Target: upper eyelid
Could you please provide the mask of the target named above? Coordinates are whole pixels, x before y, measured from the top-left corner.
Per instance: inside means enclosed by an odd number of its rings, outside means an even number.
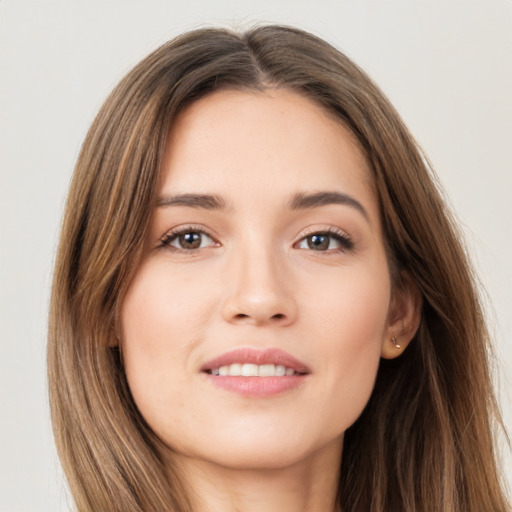
[[[348,240],[353,241],[353,237],[346,231],[337,227],[332,226],[317,228],[319,227],[311,227],[301,231],[296,237],[296,242],[300,241],[309,236],[315,234],[321,234],[334,235]]]
[[[342,234],[348,237],[349,236],[346,231],[334,226],[320,227],[312,226],[314,227],[309,227],[302,231],[300,236],[305,237],[311,234],[322,233],[326,233]]]
[[[175,227],[168,230],[158,239],[161,240],[166,238],[175,236],[183,233],[190,232],[198,232],[204,234],[213,239],[217,241],[218,238],[212,231],[201,225],[187,224]]]

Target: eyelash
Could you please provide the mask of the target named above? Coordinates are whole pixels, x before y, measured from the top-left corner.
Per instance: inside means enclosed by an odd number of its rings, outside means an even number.
[[[332,227],[325,230],[312,230],[301,237],[299,241],[294,244],[295,245],[302,242],[313,235],[322,236],[327,236],[339,243],[342,248],[332,249],[328,249],[324,251],[316,251],[309,249],[312,252],[318,252],[326,255],[330,255],[341,252],[351,252],[354,248],[354,243],[352,239],[347,233]],[[158,247],[160,249],[168,249],[178,253],[191,254],[198,252],[201,247],[193,249],[188,249],[178,248],[170,245],[181,235],[188,233],[194,233],[207,236],[216,244],[218,244],[213,237],[201,227],[192,225],[188,225],[172,230],[164,235],[160,240]]]
[[[313,252],[318,252],[323,253],[326,255],[331,255],[334,253],[345,252],[349,252],[353,251],[355,245],[353,239],[346,233],[338,229],[333,227],[329,227],[328,229],[322,230],[311,230],[310,232],[306,232],[299,241],[300,243],[313,235],[327,236],[336,241],[340,244],[341,248],[337,249],[329,249],[325,251],[314,251],[310,249]]]
[[[191,233],[196,233],[207,236],[211,239],[216,243],[214,237],[209,234],[203,227],[191,225],[187,225],[182,227],[176,228],[165,234],[160,240],[158,248],[166,248],[175,252],[188,254],[192,254],[197,252],[201,248],[191,249],[182,249],[169,245],[177,238],[182,234]]]

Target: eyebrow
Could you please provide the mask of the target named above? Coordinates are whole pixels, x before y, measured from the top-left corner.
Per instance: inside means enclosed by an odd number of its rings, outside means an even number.
[[[334,204],[346,205],[354,208],[362,214],[368,222],[370,219],[369,214],[360,202],[348,194],[332,191],[323,191],[309,194],[303,193],[296,193],[289,203],[289,208],[293,210],[299,210],[319,207]]]
[[[347,194],[334,191],[322,191],[314,193],[297,193],[292,197],[287,206],[292,210],[301,210],[320,207],[333,204],[346,205],[354,208],[362,214],[368,222],[370,218],[367,211],[359,201]],[[186,206],[199,209],[214,210],[223,210],[227,209],[228,205],[222,196],[214,194],[203,194],[187,193],[169,196],[163,196],[158,199],[156,205],[158,207],[181,206]]]
[[[189,193],[187,194],[181,194],[170,196],[164,196],[158,199],[156,205],[157,207],[180,206],[186,206],[194,208],[212,210],[223,210],[227,208],[226,202],[220,195],[200,194],[193,194]]]

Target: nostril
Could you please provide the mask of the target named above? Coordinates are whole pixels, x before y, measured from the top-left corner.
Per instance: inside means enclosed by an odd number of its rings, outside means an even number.
[[[243,320],[247,319],[251,317],[252,316],[247,314],[241,313],[239,313],[235,315],[234,318],[238,320]],[[273,320],[280,320],[286,318],[286,316],[284,314],[280,313],[273,315],[270,318]]]

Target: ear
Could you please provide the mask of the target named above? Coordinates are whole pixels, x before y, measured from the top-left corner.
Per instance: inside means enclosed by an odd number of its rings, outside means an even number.
[[[120,346],[120,339],[118,334],[113,328],[106,345],[108,349],[109,348],[115,348]]]
[[[388,316],[388,324],[383,342],[381,356],[386,359],[392,359],[401,355],[413,338],[417,331],[421,320],[422,299],[420,291],[415,283],[408,274],[402,272],[399,281],[393,289],[390,304]]]
[[[116,311],[110,330],[110,334],[107,343],[107,348],[113,348],[120,347],[121,343],[120,328],[119,316]]]

